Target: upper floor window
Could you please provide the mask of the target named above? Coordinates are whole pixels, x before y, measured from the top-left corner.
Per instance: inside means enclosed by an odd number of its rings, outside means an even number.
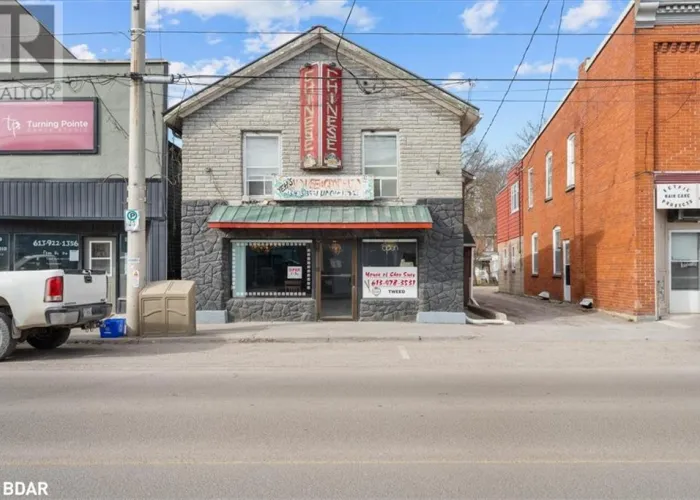
[[[279,175],[281,170],[281,136],[277,133],[244,133],[243,144],[243,162],[245,194],[251,197],[272,197],[273,176]]]
[[[527,176],[528,190],[528,208],[532,208],[534,203],[534,188],[533,184],[534,178],[533,168],[529,168]]]
[[[553,248],[553,276],[560,276],[562,273],[562,250],[561,231],[560,227],[555,227],[553,230],[552,244]]]
[[[539,272],[539,261],[538,234],[533,232],[531,239],[531,261],[532,275],[537,275]]]
[[[373,133],[365,132],[363,136],[363,174],[374,176],[374,185],[375,197],[381,198],[398,197],[398,170],[399,166],[398,137],[397,132],[381,132]]]
[[[515,182],[511,187],[510,197],[511,213],[513,213],[519,210],[520,193],[519,186],[519,182]]]
[[[548,200],[552,198],[553,184],[553,155],[551,151],[547,153],[545,161],[545,168],[546,186],[545,199]]]
[[[568,189],[575,185],[575,144],[576,138],[575,134],[571,134],[567,140],[567,168],[566,177],[567,181],[566,185]]]

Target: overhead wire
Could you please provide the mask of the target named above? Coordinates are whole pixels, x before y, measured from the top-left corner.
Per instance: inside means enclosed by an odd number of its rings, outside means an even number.
[[[518,65],[517,66],[505,92],[487,128],[480,140],[465,164],[468,165],[482,146],[485,140],[506,100],[507,96],[515,81],[519,70],[526,58],[533,41],[535,33],[538,31],[551,0],[547,0],[541,12],[536,25],[528,42]]]

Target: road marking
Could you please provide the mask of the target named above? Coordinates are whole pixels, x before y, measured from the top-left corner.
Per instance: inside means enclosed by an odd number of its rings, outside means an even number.
[[[689,329],[692,327],[689,325],[670,320],[664,320],[659,323],[675,328],[682,329]]]
[[[407,350],[404,346],[399,346],[398,349],[402,359],[406,360],[410,360],[410,358],[409,354]]]
[[[99,461],[95,460],[85,461],[61,460],[37,461],[12,461],[0,462],[0,467],[81,467],[85,468],[96,467],[141,466],[166,467],[183,466],[358,466],[369,466],[373,465],[384,466],[443,465],[482,465],[487,466],[534,465],[692,465],[700,465],[700,459],[605,459],[601,460],[587,459],[561,459],[467,460],[309,460],[206,460],[185,459],[181,460],[151,460]]]

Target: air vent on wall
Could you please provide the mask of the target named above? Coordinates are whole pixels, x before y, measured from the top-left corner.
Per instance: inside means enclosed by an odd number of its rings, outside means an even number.
[[[678,221],[693,221],[700,222],[700,209],[686,209],[684,210],[682,209],[678,211]]]

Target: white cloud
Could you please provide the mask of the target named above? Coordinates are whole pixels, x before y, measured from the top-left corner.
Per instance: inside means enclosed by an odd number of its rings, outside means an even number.
[[[206,36],[206,40],[207,44],[212,45],[216,45],[222,42],[224,38],[210,34]]]
[[[69,48],[70,52],[78,59],[89,60],[95,60],[96,56],[89,48],[87,44],[79,44]]]
[[[570,8],[562,18],[562,28],[567,31],[579,31],[594,28],[598,26],[599,22],[610,14],[612,10],[611,0],[583,0],[580,5]]]
[[[147,20],[149,27],[156,27],[161,25],[165,17],[183,13],[190,13],[196,15],[205,20],[217,16],[225,16],[243,19],[252,31],[262,30],[266,27],[275,24],[281,24],[293,28],[298,27],[301,22],[316,18],[324,18],[344,21],[350,9],[350,0],[265,0],[243,1],[199,0],[193,1],[171,0],[161,0],[157,2],[147,2]],[[367,8],[362,6],[355,6],[349,24],[359,29],[366,30],[371,29],[376,21]]]
[[[516,70],[518,75],[526,75],[549,74],[552,69],[552,62],[544,62],[528,63],[526,62],[521,65],[513,67],[515,72]],[[557,73],[561,69],[568,69],[573,70],[577,69],[579,63],[576,58],[556,58],[554,62],[554,69],[553,73]]]
[[[475,82],[466,78],[464,72],[453,72],[448,75],[447,79],[452,81],[447,81],[442,84],[443,88],[449,91],[454,92],[467,92],[474,88]],[[453,81],[455,80],[464,80],[462,81]]]
[[[273,34],[263,33],[253,37],[244,39],[244,49],[246,53],[253,54],[259,54],[271,51],[298,36],[290,33],[279,33]]]
[[[180,25],[181,21],[179,19],[175,18],[172,18],[168,20],[168,24],[175,26]]]
[[[495,18],[499,0],[479,0],[472,6],[464,10],[461,16],[464,27],[469,34],[480,33],[490,33],[494,31],[498,24],[498,20]]]
[[[223,76],[233,72],[242,66],[240,60],[230,57],[226,57],[219,59],[206,59],[198,60],[191,64],[179,61],[170,63],[170,73],[174,75],[218,75]],[[194,77],[182,80],[177,84],[171,85],[169,89],[169,105],[171,106],[195,92],[218,80],[220,77]]]

